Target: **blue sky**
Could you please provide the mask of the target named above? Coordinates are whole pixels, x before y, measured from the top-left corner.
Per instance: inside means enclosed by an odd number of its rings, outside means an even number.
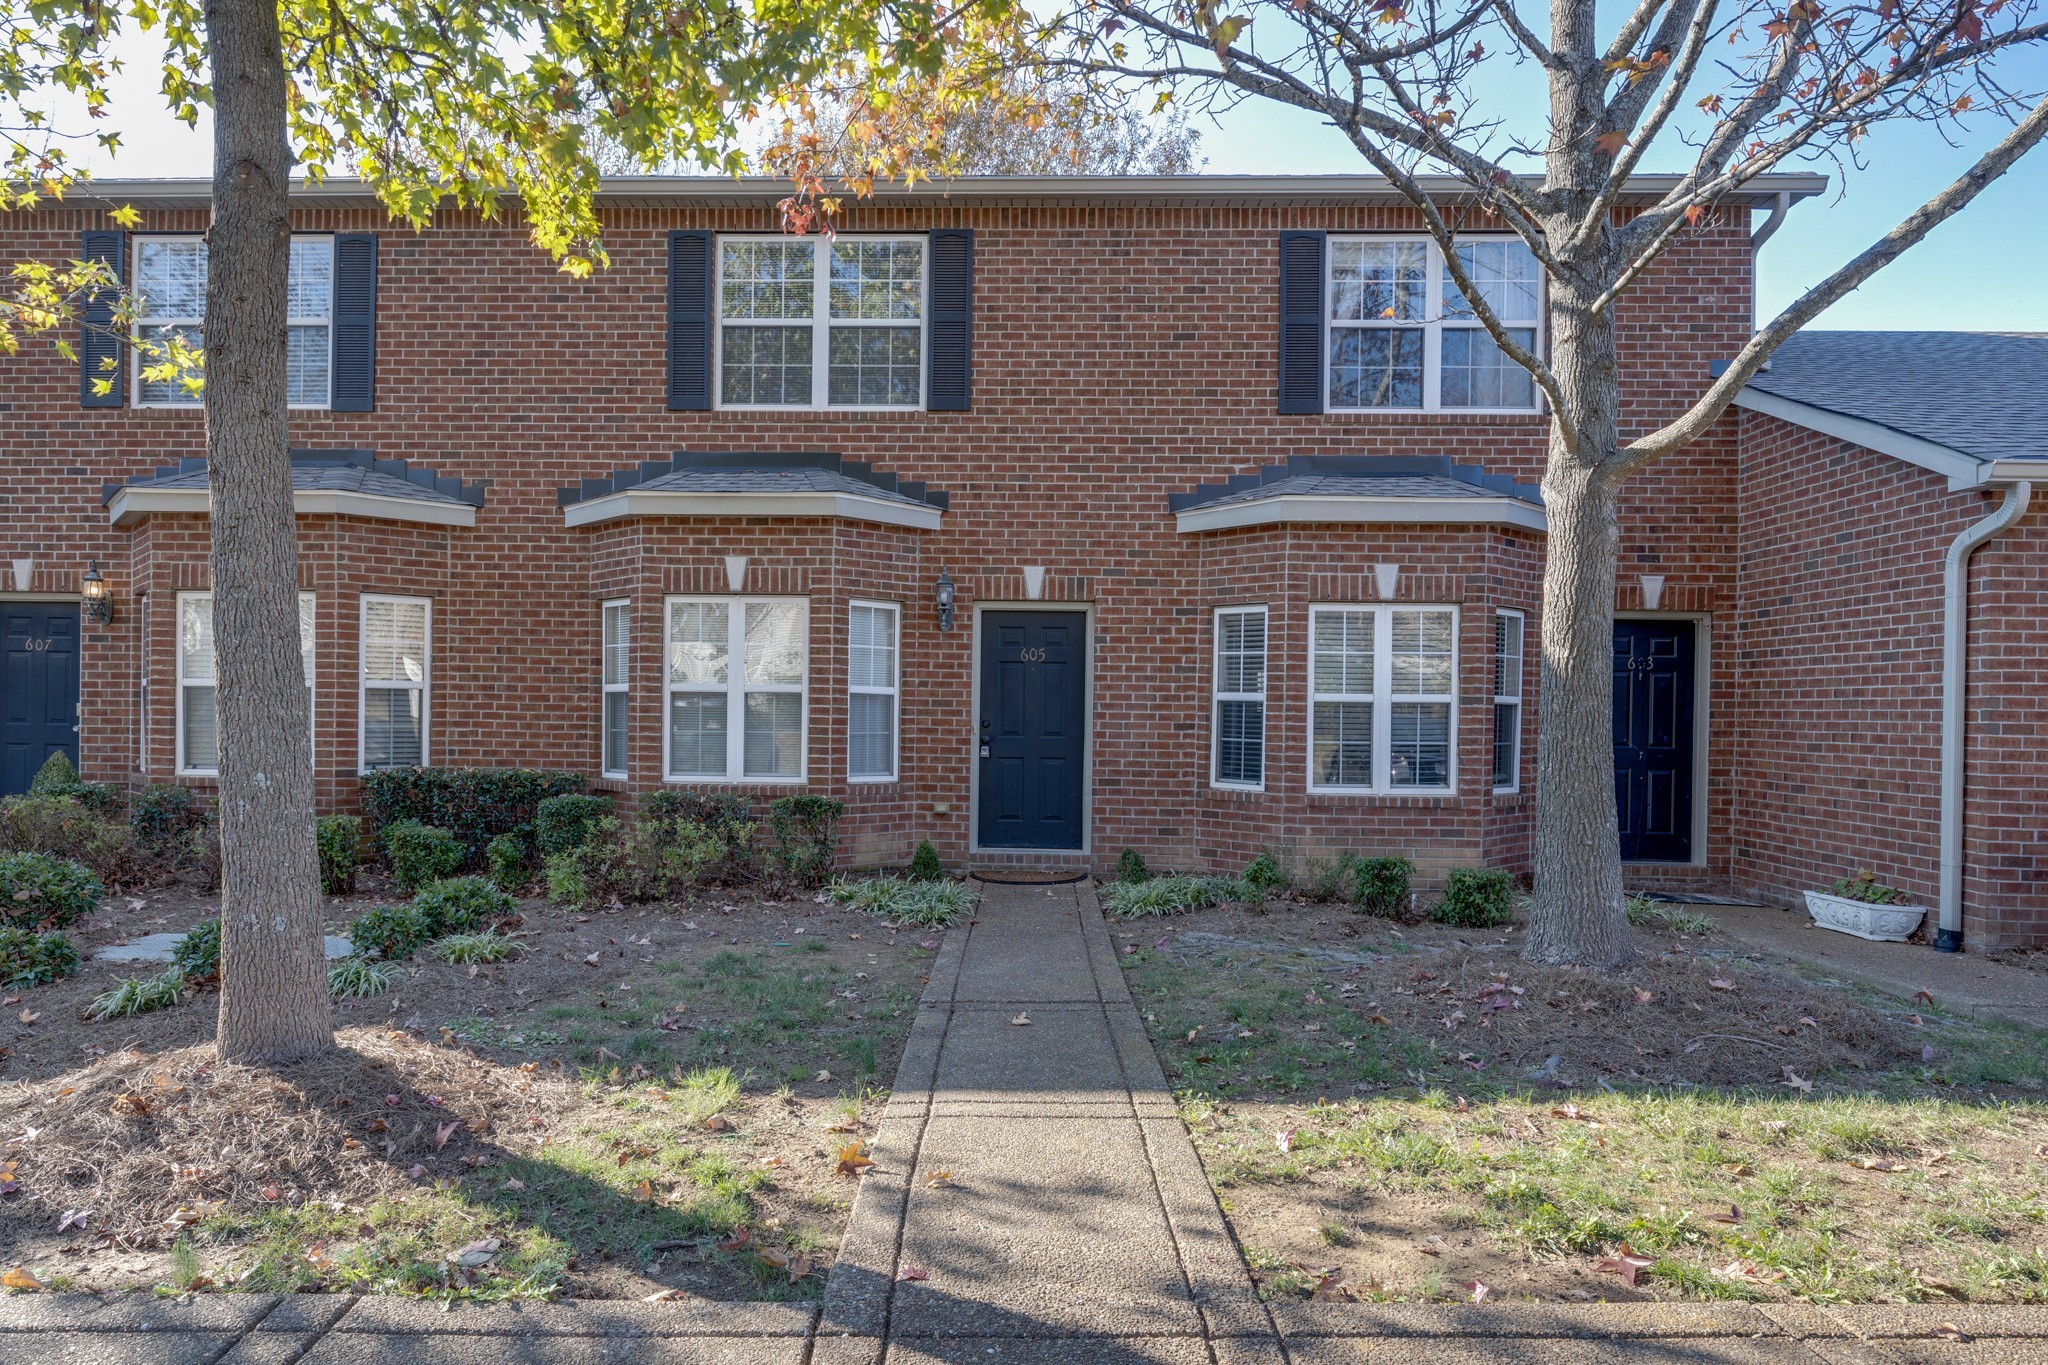
[[[2048,233],[2048,148],[2038,148],[1966,210],[1823,316],[1815,326],[1834,328],[2048,330],[2048,271],[2038,264],[2040,244]],[[1871,169],[1838,177],[1828,196],[1799,205],[1760,255],[1758,311],[1768,318],[1955,178],[2004,128],[1988,118],[1963,131],[1952,147],[1932,128],[1910,125],[1881,128],[1865,146]],[[1301,111],[1254,100],[1201,125],[1208,171],[1219,173],[1359,173],[1369,168],[1340,135]],[[204,176],[210,172],[210,128],[188,129],[168,117],[157,91],[158,51],[147,39],[123,39],[127,69],[117,81],[112,121],[128,141],[119,157],[92,156],[88,164],[102,177]],[[1541,115],[1526,86],[1510,74],[1497,93],[1496,107]],[[2039,83],[2048,84],[2048,53],[2033,53],[2025,61]]]

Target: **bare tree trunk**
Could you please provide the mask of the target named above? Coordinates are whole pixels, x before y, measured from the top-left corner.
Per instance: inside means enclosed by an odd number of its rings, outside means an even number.
[[[290,244],[286,89],[275,0],[207,0],[206,20],[214,99],[215,153],[206,309],[204,394],[213,510],[211,522],[219,741],[223,948],[217,1050],[222,1060],[247,1063],[294,1059],[333,1047],[314,842],[310,739],[298,628],[296,535],[290,476],[286,386],[287,285]]]
[[[1612,772],[1612,629],[1621,473],[1618,464],[1618,364],[1612,311],[1591,312],[1598,289],[1566,279],[1553,282],[1550,310],[1554,369],[1569,407],[1554,414],[1543,489],[1548,527],[1542,616],[1534,902],[1524,956],[1543,963],[1610,967],[1632,956],[1622,886]]]

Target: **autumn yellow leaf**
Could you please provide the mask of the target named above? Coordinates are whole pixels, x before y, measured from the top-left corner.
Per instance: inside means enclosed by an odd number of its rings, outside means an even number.
[[[874,1166],[874,1162],[862,1154],[863,1143],[857,1140],[838,1150],[836,1172],[841,1175],[857,1177],[864,1169]]]
[[[22,1267],[15,1267],[0,1275],[0,1284],[10,1289],[35,1291],[45,1289],[46,1285],[32,1272]]]

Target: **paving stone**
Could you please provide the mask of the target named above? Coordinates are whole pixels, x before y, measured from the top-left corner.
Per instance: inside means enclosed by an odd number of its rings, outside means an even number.
[[[1971,1337],[2048,1338],[2048,1307],[2013,1305],[1906,1305],[1830,1306],[1828,1314],[1853,1332],[1869,1338],[1932,1338],[1944,1325],[1952,1323]]]
[[[955,1003],[1013,1001],[1099,1003],[1098,985],[1080,930],[1080,917],[1071,886],[1041,887],[984,887],[981,903],[963,939],[963,958],[952,996]]]
[[[90,1329],[96,1333],[123,1331],[167,1332],[241,1331],[250,1328],[274,1309],[280,1296],[269,1294],[220,1293],[161,1299],[146,1291],[105,1294],[101,1310],[90,1318]]]
[[[884,1341],[879,1335],[828,1335],[820,1335],[813,1345],[808,1365],[881,1365]]]
[[[889,1365],[1138,1365],[1209,1365],[1210,1353],[1200,1337],[1092,1337],[1064,1339],[958,1338],[935,1340],[892,1338],[888,1354]]]
[[[318,1332],[326,1330],[360,1301],[355,1296],[343,1294],[288,1294],[279,1296],[275,1306],[254,1326],[256,1332]]]
[[[948,1029],[933,1095],[934,1105],[966,1100],[1053,1105],[1110,1101],[1128,1106],[1129,1095],[1103,1013],[1097,1006],[1035,1006],[1028,1009],[1030,1025],[1013,1024],[1015,1010],[1008,1006],[956,1009]]]
[[[514,1337],[449,1334],[361,1334],[333,1333],[317,1342],[302,1359],[302,1365],[628,1365],[802,1365],[809,1342],[799,1338],[665,1337]]]
[[[438,1304],[387,1297],[365,1297],[336,1326],[331,1336],[413,1335],[639,1337],[715,1336],[800,1337],[808,1334],[816,1321],[816,1309],[811,1304],[722,1302],[690,1299],[653,1303],[593,1300],[483,1304],[457,1302],[445,1308]]]
[[[234,1332],[163,1332],[120,1331],[116,1332],[68,1332],[41,1334],[9,1334],[0,1338],[0,1365],[211,1365],[237,1338]]]
[[[188,935],[183,932],[163,932],[132,938],[127,943],[106,945],[92,955],[94,960],[118,962],[167,963],[173,960],[176,948]],[[330,960],[348,956],[353,948],[347,936],[329,935],[325,937],[326,955]]]
[[[1271,1305],[1276,1324],[1287,1340],[1325,1336],[1398,1337],[1696,1338],[1782,1336],[1782,1330],[1751,1305],[1687,1303],[1442,1305],[1321,1303],[1285,1299]]]
[[[105,1305],[105,1296],[85,1293],[54,1293],[50,1294],[0,1294],[0,1333],[19,1331],[31,1332],[74,1329],[85,1326]]]
[[[313,1332],[270,1331],[249,1333],[235,1343],[216,1365],[294,1365],[320,1338],[320,1334]]]
[[[1054,1118],[999,1121],[933,1118],[927,1126],[907,1210],[900,1261],[925,1268],[929,1280],[897,1284],[891,1336],[1061,1336],[1081,1333],[1200,1332],[1200,1323],[1187,1291],[1136,1122]],[[924,1188],[926,1174],[941,1167],[955,1172],[953,1183],[938,1189]]]

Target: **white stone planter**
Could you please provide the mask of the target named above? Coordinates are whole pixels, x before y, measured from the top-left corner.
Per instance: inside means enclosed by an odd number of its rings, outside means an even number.
[[[1804,894],[1808,910],[1816,926],[1874,941],[1905,941],[1916,930],[1927,912],[1925,907],[1899,904],[1880,905],[1822,892],[1809,891]]]

